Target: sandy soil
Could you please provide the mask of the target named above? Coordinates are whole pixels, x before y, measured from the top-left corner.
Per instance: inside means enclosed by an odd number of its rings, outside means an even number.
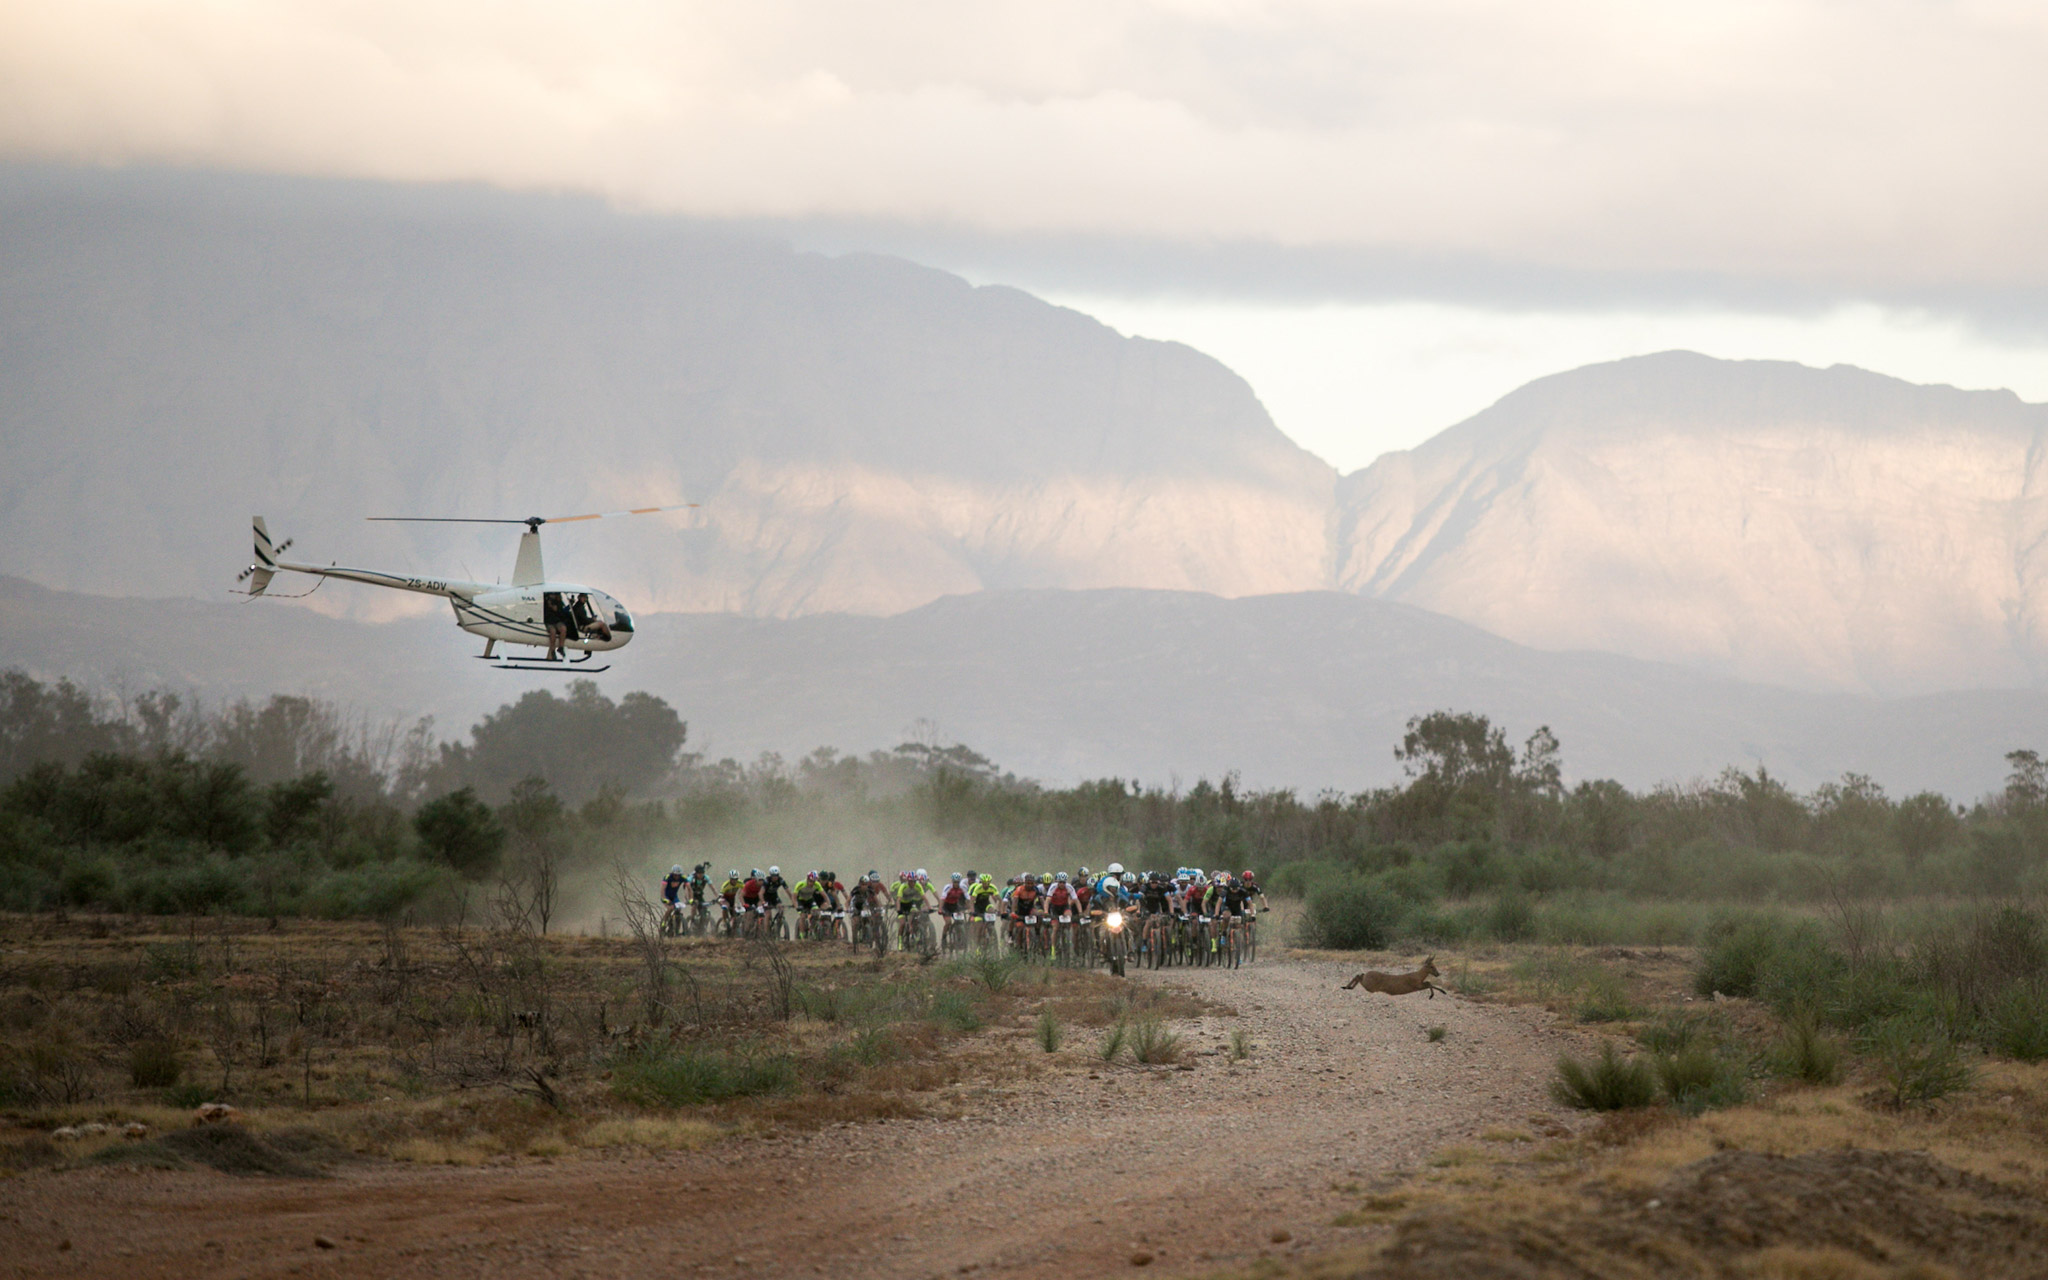
[[[1124,1066],[1055,1074],[981,1097],[965,1119],[880,1123],[742,1142],[692,1153],[459,1170],[367,1163],[318,1181],[243,1179],[217,1174],[108,1170],[22,1177],[0,1193],[0,1271],[19,1276],[265,1276],[300,1273],[373,1276],[591,1277],[789,1275],[932,1277],[994,1271],[1019,1278],[1131,1270],[1134,1254],[1154,1255],[1148,1271],[1177,1274],[1361,1238],[1327,1224],[1376,1180],[1420,1164],[1435,1150],[1499,1125],[1526,1129],[1538,1115],[1572,1123],[1545,1095],[1555,1055],[1587,1043],[1539,1009],[1339,991],[1355,965],[1277,959],[1235,972],[1175,972],[1168,980],[1233,1006],[1241,1015],[1187,1025],[1192,1067],[1158,1070]],[[1251,1032],[1254,1056],[1231,1064],[1227,1036],[1238,1025]],[[1430,1044],[1425,1027],[1446,1026],[1444,1041]]]

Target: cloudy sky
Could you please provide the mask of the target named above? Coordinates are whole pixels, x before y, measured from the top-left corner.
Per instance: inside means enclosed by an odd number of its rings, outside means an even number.
[[[1285,430],[1345,468],[1418,440],[1535,375],[1601,358],[1684,345],[1719,355],[1853,362],[1916,379],[2048,394],[2048,9],[2034,0],[1858,1],[1151,0],[627,2],[623,0],[308,0],[0,0],[0,156],[147,163],[599,192],[622,206],[767,225],[816,248],[883,248],[1076,305],[1129,332],[1189,340],[1248,375]]]

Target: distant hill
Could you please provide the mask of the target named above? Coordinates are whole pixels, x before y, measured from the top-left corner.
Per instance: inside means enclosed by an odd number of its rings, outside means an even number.
[[[1559,734],[1572,778],[1611,776],[1639,787],[1761,764],[1801,788],[1858,770],[1902,794],[1927,787],[1970,799],[2002,783],[2007,749],[2048,746],[2048,692],[1974,692],[1892,700],[1799,692],[1705,677],[1680,668],[1594,653],[1541,653],[1415,608],[1324,591],[1229,600],[1192,593],[1105,590],[992,592],[946,599],[891,618],[825,615],[783,620],[720,615],[642,615],[640,635],[597,680],[613,696],[641,688],[667,698],[690,723],[693,749],[746,759],[768,749],[792,758],[822,744],[857,751],[897,745],[931,721],[944,739],[964,741],[1021,774],[1056,782],[1108,775],[1187,784],[1237,769],[1251,785],[1355,790],[1397,777],[1391,751],[1408,716],[1442,708],[1483,711],[1520,738],[1545,722]],[[292,691],[333,699],[381,718],[434,714],[443,736],[460,736],[478,716],[548,677],[499,673],[470,657],[477,645],[441,617],[379,625],[333,620],[278,601],[244,605],[92,598],[0,578],[0,663],[137,691],[165,684],[217,699]]]
[[[696,515],[583,527],[551,541],[550,562],[564,574],[596,578],[642,607],[786,615],[833,610],[886,613],[984,587],[1141,585],[1243,594],[1324,586],[1333,470],[1282,436],[1240,377],[1187,346],[1125,338],[1080,313],[891,258],[821,257],[671,219],[617,215],[590,201],[367,183],[0,167],[0,569],[80,591],[213,596],[247,558],[246,519],[261,512],[307,556],[489,578],[511,568],[510,537],[449,526],[365,525],[364,515],[525,516],[699,500]],[[419,607],[403,598],[359,596],[367,610]]]
[[[1674,352],[1575,370],[1536,381],[1414,450],[1387,455],[1341,482],[1336,575],[1341,588],[1436,610],[1543,649],[1593,648],[1671,661],[1749,679],[1886,693],[2040,683],[2048,670],[2048,406],[2025,404],[2009,392],[1918,386],[1845,366],[1822,370],[1781,362],[1730,362]]]

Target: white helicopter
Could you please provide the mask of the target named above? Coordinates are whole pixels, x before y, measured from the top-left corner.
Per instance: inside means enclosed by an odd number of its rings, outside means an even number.
[[[529,517],[521,519],[373,517],[372,521],[525,524],[510,584],[415,577],[367,569],[282,560],[293,539],[274,546],[262,516],[253,517],[255,561],[236,578],[248,583],[247,596],[262,597],[274,576],[283,570],[448,598],[459,628],[486,639],[481,658],[504,670],[575,670],[592,674],[610,668],[585,666],[593,653],[620,649],[632,639],[635,624],[629,611],[608,593],[585,585],[547,581],[543,566],[539,532],[542,525],[680,510],[696,503],[559,517]],[[546,648],[546,658],[496,653],[500,643]]]

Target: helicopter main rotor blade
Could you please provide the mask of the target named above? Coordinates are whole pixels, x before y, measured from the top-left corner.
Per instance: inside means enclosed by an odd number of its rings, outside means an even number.
[[[560,523],[634,515],[651,514],[697,507],[698,503],[683,503],[673,505],[554,517],[545,518],[547,523]]]
[[[366,520],[374,522],[439,522],[528,524],[533,521],[526,519],[476,518],[415,517],[367,517]]]

